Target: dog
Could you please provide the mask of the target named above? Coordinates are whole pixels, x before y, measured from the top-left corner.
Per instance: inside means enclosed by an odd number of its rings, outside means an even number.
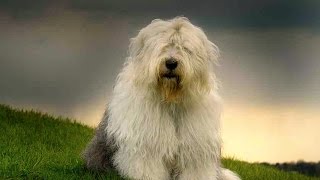
[[[129,50],[129,55],[122,70],[118,76],[113,91],[112,97],[104,116],[96,131],[95,136],[86,148],[84,155],[86,166],[90,169],[107,171],[114,168],[121,175],[130,179],[139,180],[240,180],[235,173],[223,168],[220,161],[221,157],[221,147],[220,124],[221,101],[217,91],[217,81],[214,74],[214,66],[219,56],[219,49],[214,43],[210,42],[203,31],[198,27],[194,25],[185,17],[177,17],[169,20],[156,19],[140,31],[136,37],[131,39]]]

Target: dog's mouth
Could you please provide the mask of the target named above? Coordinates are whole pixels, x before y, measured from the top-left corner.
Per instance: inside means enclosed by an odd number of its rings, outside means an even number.
[[[177,78],[178,80],[179,76],[173,73],[166,73],[165,75],[164,73],[162,77],[165,78],[170,79]]]
[[[180,76],[177,74],[170,72],[168,73],[166,73],[161,76],[164,80],[166,80],[173,81],[171,80],[176,81],[176,83],[179,83],[180,81]]]

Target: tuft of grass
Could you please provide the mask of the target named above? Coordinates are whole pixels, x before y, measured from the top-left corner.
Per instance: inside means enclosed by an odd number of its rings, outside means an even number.
[[[0,179],[93,179],[112,179],[117,180],[123,179],[114,172],[107,173],[95,172],[87,170],[81,157],[81,153],[87,144],[93,136],[94,130],[88,126],[82,125],[68,118],[54,117],[50,115],[34,111],[16,110],[4,105],[0,105]],[[243,180],[298,180],[312,180],[317,179],[294,173],[283,172],[271,167],[248,163],[231,159],[224,159],[223,164],[228,168],[236,172],[241,176]]]

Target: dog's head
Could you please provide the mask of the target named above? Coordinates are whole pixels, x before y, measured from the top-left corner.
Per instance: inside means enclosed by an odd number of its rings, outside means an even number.
[[[156,88],[161,94],[164,101],[177,101],[185,94],[189,92],[194,94],[208,92],[211,88],[212,69],[210,68],[217,59],[218,55],[218,47],[209,41],[203,31],[199,28],[190,23],[188,19],[183,17],[178,17],[167,21],[157,19],[152,21],[149,25],[142,29],[136,37],[131,40],[129,51],[130,55],[129,62],[134,67],[135,73],[135,81],[140,85],[145,85]]]

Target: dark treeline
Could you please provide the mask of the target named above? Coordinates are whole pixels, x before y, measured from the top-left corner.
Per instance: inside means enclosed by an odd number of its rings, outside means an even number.
[[[265,162],[260,164],[262,164],[268,166],[272,166],[284,171],[293,171],[310,176],[315,176],[320,177],[320,161],[316,163],[317,162],[306,162],[302,160],[301,160],[297,162],[277,163],[273,164],[267,163]]]

